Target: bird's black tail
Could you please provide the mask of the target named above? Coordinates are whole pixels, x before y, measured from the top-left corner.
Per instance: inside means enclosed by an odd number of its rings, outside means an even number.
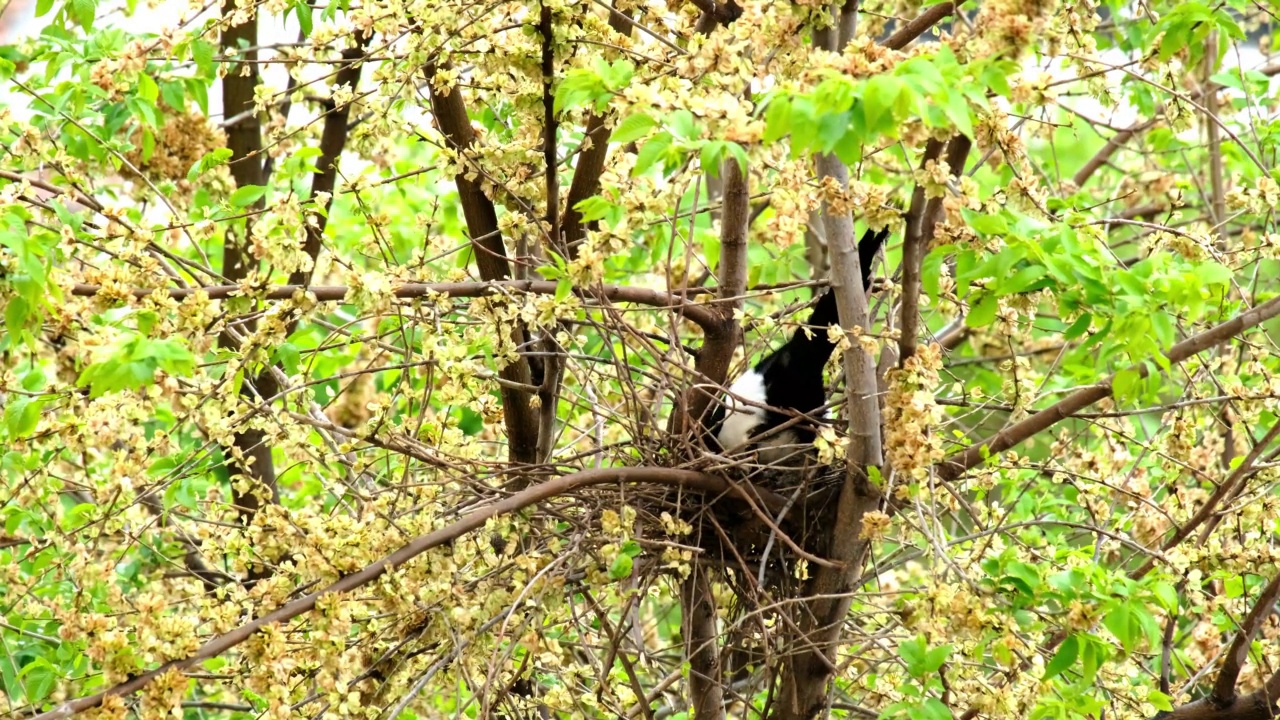
[[[876,255],[889,234],[888,228],[879,231],[867,230],[859,242],[858,247],[862,281],[864,291],[870,288],[871,280],[871,269]],[[833,290],[828,290],[817,302],[807,324],[821,328],[838,323],[838,311]],[[804,335],[801,330],[797,336]]]

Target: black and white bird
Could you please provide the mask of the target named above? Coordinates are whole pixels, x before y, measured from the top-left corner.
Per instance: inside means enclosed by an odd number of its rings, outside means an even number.
[[[835,292],[829,291],[819,298],[807,322],[811,329],[798,328],[787,343],[768,355],[732,383],[726,396],[713,412],[710,425],[715,442],[724,451],[735,452],[754,445],[759,459],[763,464],[774,464],[812,444],[816,434],[816,426],[802,419],[777,432],[770,431],[795,419],[797,413],[810,416],[827,404],[823,370],[836,345],[829,337],[826,327],[839,323]],[[876,232],[868,230],[859,242],[858,249],[864,291],[870,287],[871,267],[875,256],[889,233],[887,229]],[[767,435],[753,444],[752,437]]]

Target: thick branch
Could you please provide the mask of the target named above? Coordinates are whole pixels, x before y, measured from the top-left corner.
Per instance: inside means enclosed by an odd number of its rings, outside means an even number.
[[[328,198],[306,225],[306,235],[304,251],[312,261],[311,267],[294,271],[289,278],[290,285],[306,285],[310,283],[326,226],[338,172],[337,163],[348,139],[351,102],[329,108],[325,115],[319,148],[321,152],[312,181],[310,198],[314,200],[324,193]],[[343,66],[336,74],[334,82],[335,93],[341,88],[351,88],[353,95],[359,81],[364,57],[369,43],[374,35],[370,33],[357,33],[358,44],[342,51]]]
[[[802,720],[813,717],[823,706],[843,620],[848,612],[852,597],[849,591],[860,571],[870,544],[860,535],[864,515],[879,508],[880,494],[868,483],[865,468],[882,464],[880,421],[875,360],[856,340],[844,354],[850,445],[848,452],[849,471],[838,496],[835,524],[826,535],[831,539],[828,555],[835,565],[818,569],[811,587],[810,613],[803,618],[804,648],[791,659],[783,679],[777,716],[783,720]],[[853,220],[848,211],[836,212],[824,202],[823,215],[831,258],[831,281],[837,300],[841,326],[847,330],[859,327],[866,331],[870,325],[868,305],[861,281],[861,267],[854,234]],[[834,179],[842,187],[848,187],[847,169],[837,157],[821,154],[816,161],[819,177]]]
[[[935,469],[942,482],[952,480],[981,463],[987,457],[1004,451],[1037,434],[1111,394],[1113,377],[1099,383],[1083,388],[1053,405],[938,463]],[[1174,345],[1164,355],[1172,363],[1179,363],[1202,351],[1227,341],[1244,330],[1254,327],[1280,314],[1280,296],[1246,311],[1223,323]],[[1148,372],[1147,365],[1141,364],[1133,368],[1143,378]]]
[[[745,291],[747,276],[747,239],[750,214],[748,180],[748,174],[734,159],[728,159],[721,165],[721,172],[724,180],[721,234],[721,258],[718,273],[720,303],[716,306],[717,321],[703,325],[705,341],[695,363],[695,369],[706,383],[723,386],[740,334],[740,327],[735,315],[742,306],[742,296]],[[701,387],[695,387],[687,396],[685,417],[693,423],[692,427],[700,427],[714,397],[713,393]],[[678,434],[684,434],[690,427],[672,429]]]
[[[895,50],[901,50],[944,18],[954,14],[955,8],[955,2],[944,2],[930,7],[918,16],[901,27],[883,42],[883,46]]]
[[[706,569],[694,563],[688,577],[681,582],[681,596],[683,631],[689,665],[690,702],[694,709],[694,717],[700,720],[718,720],[725,717],[722,662],[718,644],[716,601],[706,574]]]
[[[617,302],[627,302],[661,308],[678,310],[687,319],[703,327],[716,326],[720,321],[720,316],[712,307],[690,302],[676,295],[641,287],[603,285],[591,289],[575,288],[573,293],[583,298],[602,298]],[[476,297],[511,292],[522,292],[540,294],[555,294],[558,283],[539,280],[509,280],[499,282],[407,283],[396,287],[392,292],[395,297],[403,299],[419,298],[432,294],[440,294],[452,297]],[[134,298],[143,299],[152,295],[164,295],[180,301],[198,292],[205,292],[211,300],[221,300],[246,294],[244,287],[239,285],[221,285],[196,288],[136,288],[129,291]],[[256,295],[265,300],[286,300],[301,292],[310,293],[318,302],[342,302],[350,290],[345,286],[311,286],[286,285],[266,288]],[[102,291],[102,286],[77,284],[71,288],[71,294],[79,296],[93,296]]]
[[[598,193],[600,179],[608,152],[611,130],[606,124],[609,117],[603,113],[592,113],[589,118],[567,197],[563,225],[563,240],[570,257],[576,255],[577,247],[585,237],[587,228],[583,222],[581,212],[575,209],[576,204]],[[621,35],[630,36],[632,25],[623,14],[615,10],[610,10],[609,26]]]
[[[473,530],[483,527],[488,520],[586,487],[622,483],[638,483],[679,487],[709,495],[732,494],[750,502],[754,498],[764,498],[774,512],[786,504],[786,500],[773,493],[732,483],[721,478],[693,471],[668,468],[636,467],[587,470],[535,485],[502,500],[476,510],[449,525],[417,538],[374,563],[331,584],[323,589],[290,602],[259,618],[206,642],[191,655],[165,663],[159,667],[94,695],[71,700],[35,717],[34,720],[61,720],[101,705],[106,696],[125,696],[136,692],[170,670],[181,671],[221,654],[247,640],[255,633],[268,625],[287,622],[314,609],[322,596],[348,592],[371,583],[393,568],[402,566],[422,553],[455,540]]]
[[[452,149],[458,153],[460,172],[454,177],[480,275],[485,281],[502,281],[512,276],[502,236],[498,227],[495,207],[478,182],[468,175],[466,154],[473,141],[474,135],[459,86],[442,91],[429,82],[431,107],[438,127]],[[501,388],[510,460],[518,463],[531,464],[537,462],[538,417],[532,406],[530,393],[509,386]],[[532,384],[532,372],[528,358],[522,355],[519,359],[503,368],[499,373],[504,380],[525,385]],[[526,329],[517,322],[511,329],[511,342],[517,347],[524,347],[527,338]],[[435,67],[429,65],[426,69],[429,81],[435,74]]]
[[[244,23],[230,26],[223,31],[220,42],[224,57],[235,55],[239,60],[229,63],[222,80],[223,116],[242,118],[225,128],[228,148],[232,151],[229,168],[237,187],[262,186],[268,182],[263,169],[261,121],[254,111],[256,87],[259,83],[257,56],[257,14],[251,11]],[[271,501],[279,501],[271,449],[262,430],[245,428],[234,435],[232,448],[228,448],[228,470],[233,475],[243,475],[253,482],[247,493],[233,489],[232,502],[238,509],[242,521],[247,524],[263,501],[261,495],[267,495]],[[233,283],[245,279],[257,263],[245,246],[252,220],[246,217],[242,237],[228,230],[223,241],[222,275]],[[263,373],[242,384],[241,395],[252,404],[275,395],[279,388],[270,373]],[[226,332],[218,339],[221,347],[239,351],[239,343]],[[222,9],[223,17],[229,17],[238,11],[234,0],[225,0]],[[260,210],[264,203],[260,198],[253,207]]]

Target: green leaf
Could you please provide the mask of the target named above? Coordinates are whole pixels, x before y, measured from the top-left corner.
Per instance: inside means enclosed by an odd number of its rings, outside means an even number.
[[[958,132],[968,136],[973,136],[971,111],[963,95],[957,92],[946,92],[941,107],[948,120],[952,122]]]
[[[1127,603],[1117,603],[1103,618],[1103,624],[1120,643],[1126,653],[1130,653],[1139,639],[1138,630],[1133,621],[1131,609]]]
[[[573,284],[570,278],[567,275],[560,278],[557,284],[555,292],[555,299],[558,301],[562,301],[572,294]]]
[[[232,151],[227,147],[219,147],[219,149],[210,152],[206,152],[187,172],[187,180],[195,183],[197,178],[217,167],[227,164],[228,160],[232,159]]]
[[[1132,400],[1136,396],[1138,388],[1138,383],[1141,378],[1138,370],[1131,368],[1126,368],[1117,372],[1114,377],[1112,384],[1112,392],[1116,400],[1123,403]]]
[[[303,35],[308,37],[311,35],[313,26],[313,15],[311,5],[305,0],[301,0],[293,5],[295,11],[299,22],[299,27]]]
[[[641,175],[663,158],[675,139],[667,132],[661,132],[649,138],[640,149],[637,155],[636,163],[632,172],[633,177]]]
[[[68,0],[66,7],[69,15],[81,26],[87,30],[91,30],[96,14],[96,10],[97,4],[95,0]]]
[[[666,124],[671,134],[678,138],[688,141],[694,140],[700,138],[700,132],[695,119],[691,112],[681,109],[672,113]]]
[[[1079,640],[1076,635],[1071,635],[1059,646],[1058,650],[1045,668],[1044,679],[1048,680],[1060,674],[1074,665],[1079,655]]]
[[[1035,264],[1021,269],[1011,277],[999,283],[996,287],[998,296],[1003,296],[1020,293],[1044,277],[1047,273],[1047,269],[1042,265]]]
[[[736,142],[728,141],[726,147],[729,153],[738,163],[740,171],[745,174],[748,168],[748,156],[745,148]]]
[[[233,192],[230,198],[230,204],[234,207],[242,208],[250,206],[257,202],[264,196],[267,190],[266,186],[248,185],[239,188]]]
[[[289,375],[297,374],[300,364],[300,353],[297,346],[288,342],[286,342],[276,347],[274,354],[275,362],[279,363]]]
[[[1088,331],[1092,322],[1092,315],[1088,313],[1084,313],[1073,322],[1064,332],[1064,339],[1068,341],[1076,339]]]
[[[5,308],[5,327],[9,334],[16,337],[21,337],[31,314],[31,307],[25,298],[21,296],[15,296],[10,298]]]
[[[59,676],[55,667],[44,656],[36,656],[31,662],[24,666],[18,674],[20,681],[19,686],[25,689],[26,701],[33,704],[37,704],[49,695],[57,681]]]
[[[10,401],[6,404],[4,412],[5,425],[11,440],[28,436],[35,430],[39,422],[42,403],[41,399],[27,396],[10,396]]]
[[[965,320],[967,326],[975,329],[985,327],[995,320],[998,309],[998,301],[996,295],[991,293],[984,293],[976,304],[972,306]]]
[[[159,88],[156,82],[145,71],[139,73],[137,90],[138,96],[151,103],[155,102],[159,96]]]
[[[625,553],[619,553],[615,558],[610,567],[609,572],[610,577],[615,580],[621,580],[628,577],[632,574],[633,562],[633,558]]]
[[[48,13],[53,8],[53,0],[37,0],[35,11],[35,17],[42,17]]]
[[[1178,609],[1179,599],[1176,588],[1170,583],[1163,581],[1158,581],[1152,585],[1152,592],[1162,608],[1172,613]]]
[[[762,138],[764,142],[770,144],[787,135],[791,129],[791,116],[792,104],[790,98],[782,95],[774,95],[768,104],[765,113],[765,128]]]
[[[202,77],[209,79],[214,78],[214,68],[213,64],[215,53],[215,49],[213,44],[204,40],[194,40],[191,46],[192,58],[196,65],[197,69]]]
[[[862,107],[867,126],[870,130],[875,131],[880,120],[891,113],[902,89],[901,82],[897,78],[886,75],[877,75],[868,81],[863,93],[862,102]]]
[[[622,120],[611,134],[610,141],[623,144],[637,140],[642,137],[651,129],[657,125],[656,120],[644,113],[633,113]]]
[[[1244,577],[1241,575],[1232,575],[1224,579],[1224,594],[1229,599],[1233,599],[1241,597],[1244,593]]]

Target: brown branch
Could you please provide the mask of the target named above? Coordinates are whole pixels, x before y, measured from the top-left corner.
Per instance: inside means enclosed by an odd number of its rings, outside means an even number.
[[[1201,698],[1168,712],[1160,713],[1155,720],[1274,720],[1280,712],[1276,702],[1280,697],[1280,670],[1269,678],[1263,687],[1247,695],[1238,697],[1228,705],[1220,707],[1213,704],[1209,697]]]
[[[1109,161],[1110,157],[1136,134],[1155,125],[1157,120],[1140,122],[1118,132],[1110,138],[1104,146],[1082,167],[1076,172],[1072,179],[1077,188],[1082,187],[1094,173]]]
[[[683,632],[689,666],[690,703],[694,709],[693,716],[701,720],[722,720],[725,716],[722,661],[718,644],[716,601],[706,574],[706,569],[694,562],[689,574],[680,584]]]
[[[1257,461],[1280,434],[1280,422],[1276,422],[1262,439],[1258,441],[1241,463],[1222,483],[1218,484],[1213,493],[1187,522],[1180,526],[1171,538],[1162,545],[1162,550],[1166,551],[1178,545],[1211,517],[1221,503],[1247,478],[1255,472]],[[1143,576],[1154,567],[1154,560],[1149,560],[1131,574],[1135,579]]]
[[[226,127],[227,146],[233,152],[228,165],[237,187],[262,186],[267,183],[262,162],[262,133],[260,117],[255,112],[255,92],[259,82],[257,59],[257,13],[252,10],[244,23],[227,27],[222,33],[220,47],[225,57],[246,47],[235,62],[230,61],[222,79],[223,117],[242,116],[241,120]],[[260,495],[267,495],[272,503],[279,500],[271,449],[263,430],[248,427],[233,435],[233,446],[227,449],[227,464],[230,475],[242,475],[252,481],[246,493],[237,490],[238,483],[233,481],[232,504],[237,507],[241,521],[247,525],[263,501]],[[243,238],[228,229],[223,243],[222,276],[234,283],[246,278],[257,262],[247,250],[247,240],[253,218],[245,217]],[[277,394],[279,385],[268,371],[242,382],[241,395],[251,405]],[[227,331],[219,336],[219,347],[240,351],[240,343]],[[222,13],[225,19],[238,11],[235,0],[223,0]],[[255,568],[250,570],[250,578],[259,576],[261,569]],[[261,210],[264,201],[260,198],[252,208]]]
[[[1237,699],[1236,685],[1254,636],[1258,633],[1263,623],[1273,612],[1280,592],[1280,573],[1277,573],[1265,587],[1232,642],[1215,682],[1209,698],[1209,702],[1219,707],[1228,706]]]
[[[926,190],[923,183],[918,183],[913,191],[911,202],[905,220],[906,227],[903,240],[902,279],[902,293],[898,361],[900,366],[914,356],[918,344],[919,326],[919,303],[921,288],[921,267],[926,251],[926,235],[932,235],[932,227],[926,229],[926,219],[930,214],[927,210],[932,203],[926,199]],[[922,169],[941,158],[945,143],[931,137],[927,142],[920,164]]]
[[[934,468],[941,481],[952,480],[984,461],[986,457],[1005,451],[1079,411],[1111,394],[1113,377],[1096,384],[1083,388],[1051,406],[939,462]],[[1228,340],[1241,332],[1280,314],[1280,296],[1246,311],[1227,321],[1172,346],[1164,355],[1171,364],[1179,363],[1198,353]],[[1142,364],[1133,368],[1144,378],[1148,372],[1147,365]]]
[[[883,46],[895,50],[901,50],[944,18],[954,14],[955,8],[955,2],[944,2],[927,9],[918,16],[905,24],[884,41]]]
[[[844,354],[849,431],[848,471],[837,500],[835,524],[827,534],[830,541],[828,555],[835,565],[818,569],[810,588],[809,612],[803,617],[801,643],[805,649],[794,654],[784,667],[777,717],[783,720],[805,720],[814,716],[826,700],[826,683],[831,676],[842,625],[852,600],[850,591],[860,571],[870,545],[860,532],[865,514],[880,507],[880,495],[868,481],[865,468],[882,464],[880,422],[875,359],[856,341]],[[841,326],[847,330],[857,327],[870,328],[870,319],[850,212],[836,212],[824,201],[823,214],[831,261],[831,283],[836,296]],[[842,187],[848,187],[848,172],[844,164],[832,155],[819,155],[816,160],[819,177],[833,179]]]
[[[327,222],[338,173],[337,162],[348,140],[351,102],[329,108],[326,113],[319,146],[321,152],[316,165],[317,171],[313,174],[310,197],[313,201],[323,193],[328,197],[324,204],[317,204],[317,211],[311,221],[305,224],[306,236],[303,249],[312,262],[310,268],[297,270],[290,274],[289,285],[308,285],[311,281]],[[354,92],[360,80],[362,61],[373,36],[372,32],[357,32],[357,46],[341,51],[343,66],[337,72],[334,79],[334,91],[347,86]]]
[[[558,123],[554,108],[554,34],[553,13],[546,0],[540,2],[540,16],[538,29],[541,36],[540,61],[542,77],[543,129],[543,155],[545,170],[544,174],[546,197],[546,220],[551,247],[563,256],[567,255],[562,245],[559,215],[559,180],[557,150]]]
[[[468,170],[467,153],[475,138],[460,86],[441,90],[434,86],[435,65],[428,65],[426,69],[432,112],[438,128],[451,148],[458,154],[459,170],[455,182],[480,275],[485,281],[500,281],[510,279],[511,271],[503,239],[498,227],[494,204],[484,193],[478,179],[472,179]],[[510,386],[500,388],[504,412],[509,458],[512,462],[530,464],[537,462],[538,416],[532,406],[530,393]],[[518,360],[503,367],[499,373],[504,380],[525,385],[533,384],[533,373],[528,356],[521,355]],[[522,323],[513,323],[510,340],[516,348],[526,345],[527,332]]]
[[[569,258],[575,256],[578,246],[585,237],[587,228],[583,221],[581,212],[575,208],[582,201],[597,194],[609,147],[611,128],[607,127],[608,115],[601,113],[592,113],[589,117],[566,200],[563,228],[563,241]],[[612,8],[608,23],[614,31],[625,36],[631,36],[632,25],[626,16]]]
[[[705,341],[695,361],[695,370],[706,384],[717,386],[724,384],[741,331],[735,312],[741,308],[747,280],[747,241],[750,212],[747,174],[733,158],[722,162],[721,171],[724,182],[721,233],[721,258],[718,270],[719,302],[712,312],[716,319],[703,325]],[[680,437],[692,429],[701,427],[715,394],[700,384],[685,394],[682,400],[686,411],[673,413],[671,432]]]
[[[99,706],[107,696],[126,696],[138,691],[171,670],[181,671],[221,654],[247,640],[267,625],[287,622],[313,610],[324,595],[344,593],[368,585],[393,568],[402,566],[422,553],[455,540],[473,530],[483,527],[488,520],[586,487],[622,483],[637,483],[678,487],[711,495],[730,493],[748,501],[763,497],[775,512],[786,504],[786,499],[773,493],[698,472],[670,468],[634,467],[587,470],[535,485],[492,504],[478,509],[442,528],[417,538],[374,563],[331,584],[323,589],[287,603],[267,614],[206,642],[193,653],[183,658],[168,661],[157,668],[118,684],[102,692],[68,701],[42,714],[35,716],[34,720],[61,720]]]
[[[711,306],[692,303],[677,295],[640,287],[604,285],[589,289],[576,287],[573,292],[581,298],[601,298],[616,302],[625,302],[676,310],[689,320],[703,327],[718,325],[721,321],[719,313]],[[423,297],[433,293],[456,297],[477,297],[514,291],[541,294],[554,294],[557,289],[557,282],[538,280],[509,280],[496,282],[406,283],[395,288],[392,293],[396,298],[407,299]],[[154,294],[181,300],[203,291],[212,300],[222,300],[247,294],[244,287],[239,285],[219,285],[194,288],[134,288],[129,292],[134,298],[143,299]],[[319,302],[342,302],[349,292],[348,286],[311,286],[285,285],[268,287],[255,295],[265,300],[287,300],[302,292],[311,294]],[[75,284],[70,293],[77,296],[92,296],[102,291],[101,285]]]

